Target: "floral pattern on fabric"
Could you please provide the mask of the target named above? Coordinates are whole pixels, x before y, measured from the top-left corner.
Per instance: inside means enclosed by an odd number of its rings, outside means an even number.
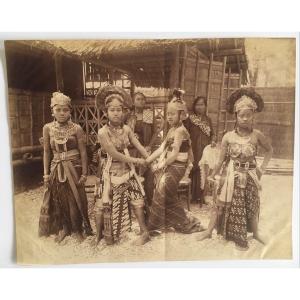
[[[206,121],[202,121],[197,115],[193,114],[189,117],[192,123],[197,126],[201,129],[203,133],[209,137],[211,134],[211,129],[209,125]]]

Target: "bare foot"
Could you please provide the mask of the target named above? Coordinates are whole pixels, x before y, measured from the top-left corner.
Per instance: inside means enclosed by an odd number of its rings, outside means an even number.
[[[138,239],[133,242],[133,245],[138,246],[144,245],[146,243],[150,241],[150,237],[149,232],[145,232],[141,234]]]
[[[78,233],[74,233],[73,236],[78,243],[82,243],[84,240],[84,238],[82,234],[77,232]]]
[[[156,230],[151,230],[150,232],[149,230],[149,234],[151,237],[155,237],[158,236],[162,234],[162,231]]]
[[[202,232],[196,236],[196,240],[199,241],[203,241],[203,240],[212,238],[212,233],[210,231],[206,230]]]
[[[102,239],[103,238],[98,239],[100,238],[96,236],[93,240],[92,238],[91,245],[93,247],[97,247]]]
[[[265,241],[265,240],[260,234],[256,233],[257,234],[253,234],[253,238],[257,240],[259,242],[264,245],[266,244]]]
[[[238,246],[240,245],[235,244],[235,248],[240,251],[247,251],[249,248],[249,246],[244,247]]]
[[[140,236],[142,233],[140,229],[134,229],[134,232],[135,234]]]
[[[55,237],[55,242],[60,243],[63,241],[68,234],[68,231],[64,229],[60,230],[56,238]]]

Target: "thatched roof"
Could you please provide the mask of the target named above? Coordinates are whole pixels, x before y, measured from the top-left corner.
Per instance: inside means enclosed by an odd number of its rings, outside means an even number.
[[[230,49],[236,49],[240,51],[235,55],[229,55],[227,61],[227,66],[231,68],[231,72],[237,73],[243,70],[243,82],[247,82],[247,73],[248,65],[245,52],[244,39],[235,39],[231,38],[213,39],[204,38],[200,39],[121,39],[89,40],[50,40],[20,41],[31,47],[47,50],[51,52],[73,57],[82,60],[97,63],[127,72],[142,81],[158,80],[160,85],[169,67],[172,48],[185,44],[196,47],[202,54],[202,59],[209,59],[211,53],[220,53],[225,50]],[[222,60],[222,54],[214,57],[215,60]],[[140,69],[147,70],[147,72],[140,73]],[[156,86],[154,82],[149,85]]]

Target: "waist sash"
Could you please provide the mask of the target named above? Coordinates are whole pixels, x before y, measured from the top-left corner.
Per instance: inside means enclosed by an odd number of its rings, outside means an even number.
[[[247,171],[244,167],[242,170],[238,169],[235,167],[236,161],[235,161],[231,159],[228,164],[225,179],[223,184],[221,188],[221,192],[219,196],[219,201],[224,204],[225,203],[226,204],[231,203],[233,195],[235,177],[238,176],[245,176],[248,174],[253,180],[259,190],[261,190],[261,186],[258,178],[256,172],[256,167],[254,168],[248,168]]]

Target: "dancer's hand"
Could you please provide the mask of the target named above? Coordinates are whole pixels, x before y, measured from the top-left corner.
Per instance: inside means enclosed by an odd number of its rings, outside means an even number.
[[[216,147],[216,142],[214,141],[211,142],[211,146],[212,148]]]
[[[188,175],[184,175],[181,180],[182,181],[186,182],[189,181],[189,176]]]
[[[207,183],[208,181],[209,188],[213,188],[216,183],[216,179],[214,177],[210,176],[207,177]]]
[[[163,162],[161,162],[157,164],[157,170],[160,170],[164,168],[165,167],[165,163]]]
[[[84,186],[87,180],[87,176],[85,175],[81,175],[81,176],[78,182],[78,185]]]
[[[264,174],[264,170],[262,168],[258,167],[256,169],[256,173],[259,180],[260,180],[263,174]]]
[[[157,167],[157,163],[152,163],[150,166],[152,172],[154,173],[158,170]]]
[[[147,163],[145,159],[141,158],[136,158],[135,163],[139,165],[146,166],[147,166]]]
[[[149,155],[151,152],[151,147],[147,146],[146,145],[145,149]]]
[[[45,189],[49,188],[50,180],[50,175],[44,175],[43,178],[44,183],[44,187]]]

